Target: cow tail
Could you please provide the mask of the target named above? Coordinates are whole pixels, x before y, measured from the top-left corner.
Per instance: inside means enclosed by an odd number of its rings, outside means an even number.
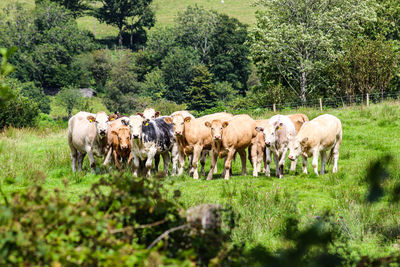
[[[237,151],[235,151],[233,158],[234,163],[236,160]]]

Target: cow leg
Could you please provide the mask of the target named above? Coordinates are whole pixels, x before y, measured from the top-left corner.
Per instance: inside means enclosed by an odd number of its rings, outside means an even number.
[[[228,153],[226,159],[225,164],[224,168],[225,166],[225,180],[229,180],[230,178],[230,173],[232,160],[234,156],[235,152],[235,149],[230,149]]]
[[[79,152],[74,148],[75,147],[70,146],[70,153],[72,164],[71,163],[72,169],[73,170],[71,171],[76,172],[76,166],[78,155]]]
[[[284,170],[284,167],[286,159],[286,157],[288,150],[287,148],[284,148],[280,158],[279,165],[279,170],[280,174],[279,178],[282,178],[284,173],[283,174]]]
[[[297,163],[297,159],[293,160],[295,161],[291,161],[290,166],[290,171],[295,172],[296,170]]]
[[[77,152],[77,159],[78,171],[82,171],[82,167],[84,158],[86,154],[87,153],[81,152]]]
[[[307,157],[303,156],[302,157],[303,165],[302,163],[303,167],[303,173],[305,174],[309,173],[307,171]]]
[[[245,150],[242,150],[238,151],[241,161],[242,167],[241,176],[246,175],[246,152]],[[232,169],[231,167],[230,169]]]
[[[86,149],[90,164],[91,170],[91,171],[94,175],[96,172],[96,165],[94,156],[93,151],[89,148]]]
[[[313,153],[313,156],[312,165],[314,169],[314,173],[318,176],[319,175],[318,170],[318,159],[319,153],[317,149],[315,149]]]
[[[140,161],[139,157],[135,156],[133,156],[133,176],[134,176],[138,177],[138,173],[140,166]]]
[[[326,151],[320,151],[321,159],[321,168],[320,173],[322,176],[325,172],[325,168],[327,159],[327,155]]]
[[[207,178],[207,180],[211,180],[213,177],[214,172],[218,157],[218,153],[215,153],[213,149],[211,155],[211,163],[209,172]]]
[[[160,159],[160,155],[156,155],[154,156],[155,166],[155,171],[157,174],[159,165]]]
[[[195,145],[197,146],[194,146],[193,156],[192,165],[192,170],[194,180],[199,178],[198,169],[198,164],[199,158],[201,154],[202,148],[204,148],[200,145]]]
[[[273,156],[276,168],[276,172],[275,173],[276,176],[279,177],[279,157],[277,153],[275,152],[273,152]]]
[[[189,174],[192,175],[192,169],[193,167],[192,162],[193,158],[193,154],[189,154],[191,155],[188,155],[188,164],[189,162],[188,166]]]
[[[179,166],[178,175],[182,175],[184,171],[185,163],[185,155],[183,151],[181,150],[179,150],[178,153]],[[189,161],[190,163],[190,160]]]
[[[271,157],[271,150],[267,147],[266,146],[264,153],[264,165],[265,173],[267,177],[270,177],[270,164],[272,160]]]
[[[258,173],[261,169],[261,163],[262,155],[260,152],[260,148],[259,150],[258,146],[253,146],[251,150],[249,151],[251,154],[251,162],[253,166],[253,177],[257,177],[258,175]]]
[[[339,150],[340,145],[340,141],[336,143],[334,147],[331,151],[330,153],[333,153],[333,156],[334,164],[332,172],[335,173],[337,173],[338,169]]]
[[[151,169],[154,156],[155,155],[149,155],[146,161],[145,165],[146,173],[146,177],[149,178],[151,177]]]
[[[117,170],[120,169],[120,165],[118,155],[116,150],[113,150],[113,156],[115,167]]]
[[[162,155],[164,163],[164,168],[163,172],[164,171],[167,176],[168,174],[168,167],[169,169],[170,158],[169,151],[165,151],[167,152],[163,152]]]
[[[172,148],[171,152],[172,160],[172,175],[176,175],[178,172],[178,167],[179,155],[179,151],[178,144],[175,143]]]
[[[205,169],[206,157],[209,151],[207,150],[203,150],[201,153],[200,164],[201,162],[201,175],[204,176],[205,176]]]
[[[111,160],[111,156],[113,149],[111,146],[108,150],[107,154],[103,163],[103,166],[107,166],[110,162]]]
[[[262,147],[257,146],[257,165],[256,163],[257,168],[257,172],[261,172],[261,168],[263,159],[264,159],[264,155]]]

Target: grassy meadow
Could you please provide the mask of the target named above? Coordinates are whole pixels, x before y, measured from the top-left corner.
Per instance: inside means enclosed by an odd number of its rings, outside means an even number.
[[[154,0],[153,4],[156,15],[156,27],[161,26],[169,25],[173,24],[176,15],[186,9],[187,6],[192,5],[196,5],[204,7],[204,8],[217,11],[238,19],[242,22],[250,25],[256,22],[254,13],[258,9],[252,5],[253,1],[251,0],[225,0],[223,4],[220,0]],[[92,16],[85,16],[77,19],[79,27],[90,31],[94,34],[96,38],[100,38],[117,37],[118,33],[118,28],[100,22]],[[18,2],[30,7],[34,7],[35,0],[0,0],[0,9],[2,9],[9,4]]]
[[[286,173],[284,178],[266,177],[262,174],[256,178],[250,176],[238,176],[241,169],[239,157],[233,164],[233,175],[230,181],[221,180],[222,160],[219,161],[219,172],[212,181],[206,181],[204,176],[197,181],[188,176],[164,178],[172,199],[172,192],[177,189],[182,192],[179,200],[185,208],[202,203],[217,203],[232,207],[237,216],[237,225],[232,234],[233,243],[243,243],[250,247],[262,244],[275,251],[283,248],[290,247],[291,243],[283,238],[284,221],[290,217],[298,218],[302,228],[321,217],[328,218],[337,231],[338,236],[332,248],[352,262],[359,260],[361,256],[382,257],[400,251],[400,231],[398,227],[400,220],[400,207],[396,204],[390,203],[387,195],[378,203],[365,203],[368,187],[365,181],[368,167],[372,161],[389,153],[394,157],[388,167],[390,179],[385,182],[386,188],[391,188],[400,180],[400,130],[400,110],[398,102],[386,102],[368,107],[364,106],[336,109],[327,109],[322,112],[313,109],[287,110],[281,113],[305,113],[311,119],[323,113],[330,113],[341,119],[343,126],[343,141],[340,149],[339,170],[337,174],[331,174],[332,166],[328,166],[328,174],[320,176],[313,174],[310,159],[308,165],[309,175],[301,174],[301,161],[298,162],[297,173]],[[87,156],[84,161],[84,172],[72,174],[65,128],[19,129],[9,128],[0,133],[0,178],[1,188],[6,196],[24,189],[35,183],[43,183],[46,189],[63,188],[70,199],[76,200],[89,189],[92,183],[98,180],[100,175],[91,175]],[[253,118],[267,118],[274,114],[267,112]],[[249,162],[247,170],[251,174],[252,169]],[[209,159],[205,168],[207,173],[209,164]],[[272,175],[276,168],[272,165]]]

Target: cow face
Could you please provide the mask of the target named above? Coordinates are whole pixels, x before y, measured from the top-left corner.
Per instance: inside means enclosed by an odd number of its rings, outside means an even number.
[[[130,129],[127,127],[120,127],[117,131],[118,140],[118,144],[121,150],[123,150],[123,151],[128,149],[130,145]]]
[[[222,139],[223,129],[227,127],[230,124],[227,122],[222,122],[219,120],[214,120],[210,123],[211,122],[205,122],[205,126],[210,128],[211,130],[211,134],[214,141],[218,141]]]
[[[296,137],[297,138],[293,138],[289,143],[288,147],[290,152],[288,158],[293,161],[297,159],[300,155],[304,149],[305,146],[308,139],[307,137],[300,140],[300,139]]]
[[[164,120],[168,123],[172,123],[173,128],[175,136],[182,136],[184,131],[185,123],[185,121],[190,121],[190,117],[184,118],[180,115],[179,114],[171,117],[166,117]]]
[[[138,115],[134,115],[129,117],[129,126],[132,140],[139,139],[140,139],[142,132],[142,126],[144,122],[144,118],[142,116]]]
[[[264,139],[265,143],[267,147],[269,147],[273,144],[274,144],[276,140],[276,136],[275,125],[271,125],[269,124],[263,129]]]
[[[87,118],[91,123],[95,123],[97,134],[102,138],[106,136],[109,125],[109,121],[114,119],[114,117],[112,116],[107,116],[107,114],[103,112],[99,112],[94,116],[88,116]]]
[[[151,121],[149,120],[154,119],[158,117],[159,117],[160,113],[158,110],[157,113],[154,109],[150,108],[146,108],[143,113],[138,113],[138,115],[141,115],[144,119],[146,121]]]

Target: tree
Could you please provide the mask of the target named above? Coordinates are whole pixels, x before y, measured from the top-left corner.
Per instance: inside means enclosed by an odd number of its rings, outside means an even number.
[[[190,86],[187,92],[187,100],[189,109],[198,111],[202,111],[211,108],[215,106],[218,99],[218,97],[215,91],[215,86],[212,81],[212,75],[204,65],[200,65],[195,67],[193,73],[194,77],[190,84]]]
[[[145,80],[141,85],[140,91],[140,95],[149,97],[153,99],[154,100],[158,100],[162,99],[163,95],[164,95],[167,88],[167,87],[164,80],[163,73],[159,68],[155,68],[153,71],[145,75]]]
[[[396,52],[392,41],[385,41],[381,39],[375,40],[368,40],[356,39],[351,41],[345,50],[345,53],[334,63],[330,73],[336,85],[337,92],[340,94],[345,94],[349,96],[353,96],[357,93],[363,94],[370,93],[377,91],[383,94],[387,89],[398,68],[397,65],[399,56]]]
[[[9,60],[16,68],[13,76],[24,82],[32,81],[46,90],[57,90],[62,87],[76,83],[74,74],[70,72],[70,66],[75,56],[80,53],[91,50],[95,48],[94,39],[86,32],[79,29],[75,20],[66,9],[54,3],[48,3],[36,6],[35,10],[30,10],[24,9],[21,5],[16,4],[5,10],[5,15],[0,16],[0,46],[17,46],[20,51]]]
[[[154,13],[151,8],[150,4],[152,3],[152,0],[100,0],[102,5],[94,12],[94,16],[102,22],[112,25],[116,26],[119,30],[119,45],[122,46],[123,44],[123,31],[129,30],[131,34],[131,47],[133,44],[133,34],[136,32],[143,31],[144,27],[151,28],[155,22],[154,17]]]
[[[57,103],[61,106],[65,108],[68,114],[68,118],[70,118],[72,114],[72,112],[75,107],[79,107],[82,103],[82,95],[79,90],[74,87],[70,86],[71,87],[64,87],[56,96]]]
[[[2,59],[0,67],[0,107],[3,107],[7,102],[7,101],[11,100],[14,96],[9,86],[6,84],[5,79],[7,75],[14,71],[14,67],[9,63],[8,62],[9,57],[15,52],[16,48],[15,47],[13,48],[8,49],[2,48],[0,48],[0,53],[2,57]]]
[[[367,21],[375,19],[375,10],[369,1],[358,1],[336,0],[332,1],[322,0],[260,0],[256,2],[265,10],[257,12],[257,24],[250,36],[251,55],[265,83],[273,79],[277,81],[282,80],[282,84],[296,93],[303,103],[307,101],[307,95],[324,87],[325,79],[322,74],[327,65],[335,60],[347,39],[362,30],[361,23]]]
[[[163,73],[163,77],[166,85],[167,85],[167,89],[165,92],[165,99],[181,104],[187,101],[189,97],[187,91],[193,78],[193,71],[195,67],[200,64],[198,56],[192,48],[182,48],[176,47],[170,51],[168,55],[162,61],[162,65],[161,69]]]

